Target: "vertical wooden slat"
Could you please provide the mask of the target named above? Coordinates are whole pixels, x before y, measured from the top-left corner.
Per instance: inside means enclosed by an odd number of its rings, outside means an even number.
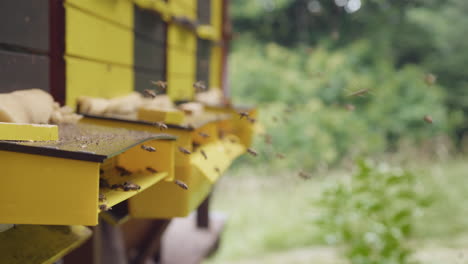
[[[50,59],[50,70],[49,74],[50,78],[50,92],[56,101],[63,105],[66,97],[65,90],[65,78],[66,66],[64,58],[65,48],[65,9],[63,5],[63,0],[49,0],[49,18],[50,32],[49,41],[50,51],[49,55]]]

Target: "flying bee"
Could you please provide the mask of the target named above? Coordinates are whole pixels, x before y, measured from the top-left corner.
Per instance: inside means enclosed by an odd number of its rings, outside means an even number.
[[[284,155],[280,153],[276,153],[276,157],[280,159],[285,159],[285,155]]]
[[[207,90],[207,88],[205,84],[206,83],[202,81],[198,81],[194,83],[193,86],[194,87],[196,92],[202,92],[206,90]]]
[[[99,205],[99,209],[102,211],[105,211],[112,210],[112,207],[108,207],[108,206],[104,204],[100,204],[102,205]]]
[[[106,201],[106,196],[103,194],[99,194],[99,202],[103,202]]]
[[[205,138],[209,138],[210,136],[208,134],[201,132],[197,133],[202,137]]]
[[[129,191],[134,190],[132,191],[140,190],[141,188],[141,186],[131,182],[127,181],[128,182],[124,182],[123,186],[123,190],[125,191]]]
[[[146,97],[155,98],[156,96],[156,92],[152,90],[148,89],[146,89],[143,91],[143,95]]]
[[[142,149],[147,151],[150,152],[156,152],[156,149],[154,147],[143,145],[141,145],[141,147]]]
[[[268,134],[265,134],[264,138],[265,140],[264,139],[265,144],[267,144],[271,145],[272,143],[272,136]]]
[[[188,188],[187,184],[186,184],[183,182],[179,180],[175,180],[174,183],[180,187],[185,190],[188,190]]]
[[[190,155],[191,153],[192,152],[180,146],[178,148],[180,152],[186,155]]]
[[[433,122],[433,120],[431,116],[427,115],[425,115],[423,119],[425,122],[432,124]]]
[[[245,117],[245,118],[249,118],[249,113],[247,112],[240,112],[238,113],[240,117],[240,119],[241,119]]]
[[[204,150],[200,150],[200,152],[205,159],[206,161],[208,159],[207,155]]]
[[[274,123],[278,122],[278,118],[275,116],[272,117],[273,122],[276,122]]]
[[[157,81],[151,81],[152,84],[157,86],[160,90],[165,91],[167,88],[167,82],[166,82],[159,80]]]
[[[154,173],[158,173],[159,172],[155,169],[151,167],[146,167],[146,170],[154,174]]]
[[[257,152],[250,148],[248,148],[247,151],[250,155],[255,156],[259,155],[257,153]]]
[[[348,97],[362,96],[366,94],[371,90],[367,88],[363,88],[351,93],[352,94],[348,94]]]
[[[436,80],[437,80],[437,76],[433,74],[429,73],[427,75],[426,73],[424,80],[426,84],[430,86],[434,84],[435,84]]]
[[[253,124],[256,123],[256,119],[255,118],[247,117],[247,120],[251,123]]]
[[[159,128],[161,131],[164,130],[168,129],[168,126],[162,122],[157,122],[153,123],[155,126],[159,127]]]
[[[214,170],[219,174],[221,174],[221,172],[219,168],[217,167],[215,167]]]
[[[132,172],[128,170],[123,167],[119,166],[115,166],[115,169],[119,172],[120,176],[128,176],[132,175]]]
[[[355,106],[351,104],[346,104],[345,107],[346,110],[349,111],[354,111],[355,110]]]
[[[305,180],[307,180],[313,177],[309,174],[303,171],[301,171],[298,173],[299,177],[300,177]]]
[[[109,183],[106,179],[100,178],[99,179],[99,188],[109,188],[111,187]]]

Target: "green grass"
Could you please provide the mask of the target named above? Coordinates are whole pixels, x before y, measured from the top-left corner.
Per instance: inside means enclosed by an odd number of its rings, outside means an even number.
[[[265,175],[264,170],[247,168],[236,168],[222,179],[215,192],[212,208],[225,213],[229,216],[227,228],[224,233],[220,251],[206,263],[223,263],[236,260],[261,258],[275,252],[282,252],[307,247],[325,245],[320,237],[321,233],[314,223],[314,218],[320,211],[314,204],[324,186],[335,183],[337,178],[352,172],[332,172],[322,175],[317,175],[309,181],[303,181],[298,177],[296,172]],[[414,242],[418,248],[428,244],[443,247],[456,247],[466,243],[468,235],[468,207],[466,203],[468,199],[468,158],[458,158],[450,160],[435,162],[414,162],[409,164],[412,170],[418,173],[421,185],[431,190],[434,194],[434,202],[421,219],[416,227],[417,241]]]

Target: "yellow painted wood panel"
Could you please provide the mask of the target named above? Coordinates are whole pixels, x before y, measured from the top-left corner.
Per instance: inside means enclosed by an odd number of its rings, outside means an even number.
[[[134,36],[133,31],[120,27],[106,21],[98,19],[91,15],[83,12],[71,6],[66,5],[66,54],[81,57],[108,62],[125,65],[133,66],[134,42]]]
[[[80,96],[86,96],[110,98],[125,95],[133,91],[134,81],[134,73],[132,68],[128,67],[119,66],[91,61],[70,57],[66,57],[66,88],[66,104],[74,108],[76,104],[76,99]]]
[[[223,12],[222,13],[223,5],[223,0],[211,0],[211,23],[214,28],[215,34],[216,39],[220,40],[222,36]]]
[[[196,0],[169,0],[169,6],[172,14],[178,16],[185,16],[191,19],[196,19],[196,15],[197,5]]]
[[[7,123],[0,122],[0,140],[26,140],[43,141],[58,140],[58,127],[55,125],[45,125],[29,124]]]
[[[109,20],[113,21],[113,22],[129,28],[133,28],[133,5],[132,1],[126,0],[66,0],[66,4],[74,6],[84,10],[98,17]]]
[[[65,225],[97,225],[98,189],[99,163],[57,158],[5,151],[0,151],[0,160],[2,160],[2,184],[9,188],[3,188],[0,194],[0,223],[28,224]]]

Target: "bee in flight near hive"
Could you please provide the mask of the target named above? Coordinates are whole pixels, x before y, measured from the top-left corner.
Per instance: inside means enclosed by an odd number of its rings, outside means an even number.
[[[115,166],[115,168],[119,173],[119,175],[123,177],[124,176],[128,176],[132,175],[132,172],[123,167],[119,166]]]
[[[200,152],[205,159],[206,161],[208,159],[207,155],[204,150],[200,150]]]
[[[305,180],[307,180],[313,177],[309,174],[303,171],[301,171],[298,173],[299,177],[300,177]]]
[[[143,92],[143,94],[145,97],[154,98],[156,97],[156,92],[152,90],[148,89],[145,89]]]
[[[428,75],[427,73],[424,79],[425,83],[430,86],[434,84],[435,84],[436,80],[437,80],[437,76],[436,76],[433,74],[429,73]]]
[[[432,124],[433,122],[433,120],[431,116],[427,115],[425,115],[423,119],[424,119],[425,122]]]
[[[239,112],[238,115],[239,113],[240,119],[244,118],[244,117],[248,119],[249,117],[249,113],[247,112]]]
[[[276,153],[276,157],[280,159],[285,159],[285,155],[284,155],[281,153]]]
[[[161,131],[164,130],[168,129],[168,126],[162,122],[157,122],[153,123],[155,126],[159,127],[159,128]]]
[[[208,134],[201,132],[197,133],[202,137],[205,138],[209,138],[210,136]]]
[[[146,151],[150,152],[154,152],[157,150],[153,147],[144,145],[141,145],[141,148]]]
[[[152,84],[157,86],[157,88],[161,91],[166,91],[167,87],[167,82],[166,82],[159,80],[157,81],[151,81]]]
[[[146,167],[146,170],[152,173],[157,173],[159,172],[155,169],[151,167]]]
[[[180,152],[186,155],[190,155],[192,153],[190,151],[180,146],[178,148]]]
[[[251,123],[253,124],[256,123],[256,119],[255,118],[247,117],[247,120]]]
[[[103,202],[106,201],[106,196],[103,194],[99,194],[99,202]]]
[[[214,170],[219,174],[221,174],[221,172],[219,168],[217,167],[215,167]]]
[[[348,97],[362,96],[368,93],[369,93],[370,89],[366,88],[362,88],[364,89],[360,89],[351,93],[352,94],[348,94]]]
[[[255,156],[259,155],[257,153],[257,152],[250,148],[248,148],[247,151],[250,155]]]
[[[194,87],[196,92],[202,92],[207,90],[207,88],[204,82],[202,81],[198,81],[194,83],[193,86]]]
[[[175,180],[174,183],[180,187],[185,190],[188,190],[188,188],[187,184],[186,184],[183,182],[179,180]]]

